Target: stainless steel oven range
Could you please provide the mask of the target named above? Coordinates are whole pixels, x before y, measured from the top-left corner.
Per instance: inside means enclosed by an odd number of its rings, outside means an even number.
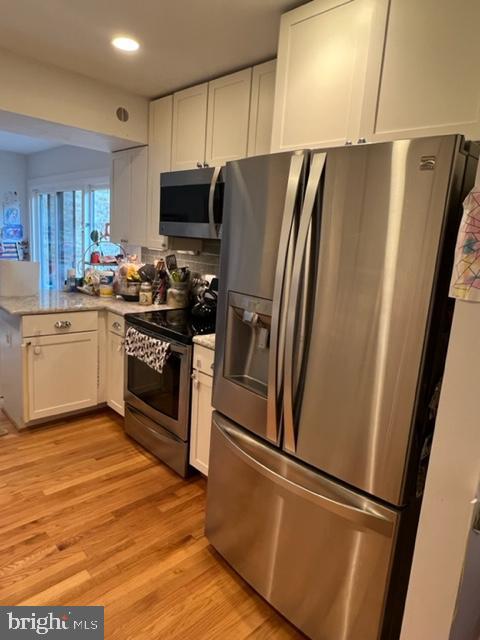
[[[200,327],[193,322],[188,310],[168,310],[126,315],[127,328],[132,327],[142,334],[169,342],[169,354],[161,374],[137,357],[126,355],[126,387],[125,398],[126,402],[125,425],[125,432],[183,477],[188,476],[191,372],[192,352],[192,337],[198,333],[210,333],[215,330],[207,325]]]

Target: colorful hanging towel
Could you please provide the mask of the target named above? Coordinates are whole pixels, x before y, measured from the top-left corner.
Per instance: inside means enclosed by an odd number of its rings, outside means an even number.
[[[450,286],[450,297],[474,301],[480,301],[480,186],[476,186],[465,199],[463,205],[464,211],[458,234],[453,271]]]
[[[133,327],[129,327],[126,333],[125,342],[125,350],[127,355],[132,356],[142,361],[151,368],[161,374],[165,364],[170,354],[170,343],[158,339],[140,332]]]

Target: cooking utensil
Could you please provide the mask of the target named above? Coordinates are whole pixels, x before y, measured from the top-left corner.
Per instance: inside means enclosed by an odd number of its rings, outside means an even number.
[[[137,271],[140,276],[142,281],[145,282],[153,283],[155,279],[156,273],[156,267],[152,264],[145,264]]]

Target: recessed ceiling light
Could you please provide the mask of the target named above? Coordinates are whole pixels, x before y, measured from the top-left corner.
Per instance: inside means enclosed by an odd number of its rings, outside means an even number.
[[[119,37],[115,37],[112,41],[112,45],[116,48],[122,50],[122,51],[133,52],[138,50],[140,46],[138,42],[130,37],[121,36]]]

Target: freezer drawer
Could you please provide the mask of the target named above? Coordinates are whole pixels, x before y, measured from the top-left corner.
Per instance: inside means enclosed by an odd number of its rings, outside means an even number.
[[[379,638],[383,616],[384,601],[389,579],[391,559],[400,517],[395,510],[386,508],[329,480],[249,435],[216,412],[213,416],[207,506],[206,534],[210,542],[235,569],[270,603],[313,640],[375,640]]]

